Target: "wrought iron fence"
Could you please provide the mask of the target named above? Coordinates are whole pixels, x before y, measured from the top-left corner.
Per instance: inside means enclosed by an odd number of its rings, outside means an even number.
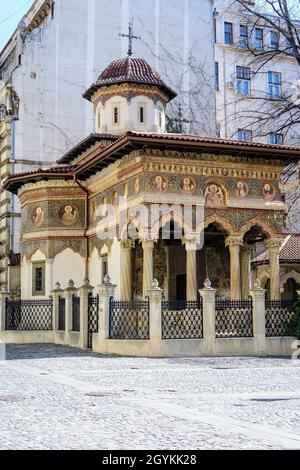
[[[58,322],[58,327],[59,331],[65,331],[65,298],[61,297],[59,297],[59,303]]]
[[[266,337],[277,337],[288,336],[287,332],[289,324],[293,316],[293,310],[294,304],[296,300],[266,300],[265,306],[266,330]]]
[[[53,328],[52,318],[53,310],[53,299],[45,300],[20,300],[16,301],[6,299],[5,324],[5,329],[9,331],[51,331]]]
[[[162,305],[162,339],[199,339],[203,338],[203,309],[202,300],[194,301],[167,301],[163,300]]]
[[[110,339],[124,339],[145,340],[149,339],[149,300],[143,301],[116,301],[110,298],[109,334]]]
[[[97,333],[99,328],[99,314],[98,316],[99,308],[99,296],[98,294],[95,298],[91,295],[89,296],[88,307],[88,348],[92,348],[92,341],[93,333]]]
[[[215,322],[216,332],[216,338],[234,338],[253,337],[253,307],[251,299],[243,301],[241,300],[237,301],[225,300],[216,299],[216,318]]]
[[[72,302],[72,331],[76,332],[80,332],[80,297],[73,295]]]

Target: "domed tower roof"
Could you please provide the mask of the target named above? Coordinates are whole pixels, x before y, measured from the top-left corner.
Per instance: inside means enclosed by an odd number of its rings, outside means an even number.
[[[166,93],[170,101],[178,95],[166,85],[156,70],[151,67],[145,60],[131,57],[126,58],[114,61],[101,73],[99,77],[83,95],[83,97],[90,101],[94,93],[101,87],[125,83],[130,83],[156,86]]]

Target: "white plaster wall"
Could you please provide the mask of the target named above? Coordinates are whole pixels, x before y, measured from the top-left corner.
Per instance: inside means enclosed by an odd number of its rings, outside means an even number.
[[[31,297],[31,291],[30,293],[31,287],[31,283],[32,283],[30,274],[31,270],[30,268],[31,264],[32,263],[28,260],[27,260],[26,256],[23,256],[21,263],[21,298],[23,299],[27,299]]]
[[[98,251],[95,247],[89,259],[89,277],[90,285],[94,287],[95,288],[94,293],[97,294],[98,287],[102,282],[102,267],[101,258],[98,253]]]
[[[52,266],[53,273],[52,288],[53,289],[55,283],[60,282],[62,290],[63,289],[67,288],[69,280],[73,280],[76,288],[80,288],[83,284],[84,279],[85,275],[85,265],[84,260],[78,253],[74,253],[72,249],[68,248],[61,253],[55,256]]]
[[[114,97],[107,100],[104,105],[98,103],[95,116],[95,126],[97,131],[101,133],[123,134],[130,130],[132,131],[161,132],[165,131],[165,118],[164,105],[160,102],[156,103],[146,96],[140,95],[131,99],[129,103],[126,98],[120,97]],[[114,114],[114,108],[119,108],[119,123],[115,124],[113,120]],[[144,106],[144,123],[140,123],[139,118],[139,112],[140,106]],[[162,112],[162,124],[159,128],[159,112]],[[100,114],[100,128],[99,125],[99,112]]]
[[[120,298],[121,272],[121,268],[120,270],[121,262],[121,246],[119,241],[115,240],[114,239],[108,258],[108,272],[111,279],[112,284],[116,284],[115,298],[118,299]]]

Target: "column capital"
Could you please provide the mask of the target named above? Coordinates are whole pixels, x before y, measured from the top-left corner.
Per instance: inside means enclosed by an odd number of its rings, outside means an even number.
[[[182,238],[182,245],[184,245],[187,252],[188,251],[197,251],[199,248],[199,240],[197,236],[187,236]]]
[[[249,256],[253,250],[253,246],[252,245],[244,244],[243,245],[241,248],[241,254],[247,256]]]
[[[225,240],[225,245],[226,247],[235,246],[243,246],[243,237],[241,236],[228,236]]]
[[[281,238],[272,238],[265,241],[265,245],[268,250],[278,250],[281,248],[283,241],[283,239]]]
[[[124,250],[132,250],[135,246],[135,241],[133,240],[128,239],[126,240],[122,240],[121,243],[121,248]]]
[[[142,245],[142,247],[148,249],[146,248],[153,249],[154,247],[155,241],[150,239],[143,239],[140,241]]]

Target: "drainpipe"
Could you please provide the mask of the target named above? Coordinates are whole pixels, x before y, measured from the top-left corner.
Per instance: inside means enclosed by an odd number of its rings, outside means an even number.
[[[14,253],[14,216],[11,216],[14,214],[15,210],[15,198],[14,194],[11,194],[10,207],[10,251],[11,249]],[[11,122],[11,160],[12,164],[11,169],[11,175],[15,174],[15,124],[16,118],[12,115]]]
[[[77,179],[75,174],[73,177],[74,181],[81,189],[85,194],[85,226],[84,230],[85,246],[85,278],[88,279],[89,277],[89,244],[88,246],[89,241],[88,239],[87,232],[89,220],[89,207],[88,200],[89,196],[89,192]]]

